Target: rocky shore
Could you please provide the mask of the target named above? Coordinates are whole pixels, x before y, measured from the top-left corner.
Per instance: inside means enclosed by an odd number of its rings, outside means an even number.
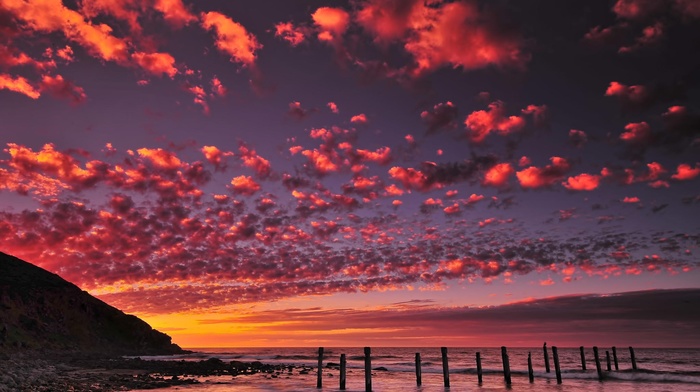
[[[211,376],[235,376],[263,373],[272,378],[290,376],[296,370],[300,373],[311,370],[284,365],[271,365],[258,362],[247,363],[235,361],[224,362],[216,358],[200,361],[183,361],[143,360],[139,358],[99,358],[91,357],[65,356],[61,358],[53,357],[42,358],[36,357],[8,358],[0,359],[0,392],[21,391],[72,391],[76,392],[89,391],[126,391],[136,389],[155,389],[201,382],[197,378]]]

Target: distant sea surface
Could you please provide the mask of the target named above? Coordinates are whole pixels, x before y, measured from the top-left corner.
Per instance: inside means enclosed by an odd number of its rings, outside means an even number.
[[[612,359],[612,349],[599,347],[601,364],[606,380],[599,382],[592,348],[585,348],[586,371],[582,370],[579,348],[558,348],[563,384],[557,384],[551,350],[550,355],[551,373],[545,373],[543,348],[508,348],[512,381],[511,387],[507,388],[504,380],[500,348],[448,348],[451,389],[443,387],[442,365],[440,348],[398,348],[372,347],[372,368],[384,367],[388,370],[373,370],[372,384],[374,392],[453,391],[525,391],[534,392],[557,391],[575,392],[592,391],[619,392],[655,392],[668,391],[681,392],[700,391],[700,349],[659,349],[635,348],[638,371],[633,371],[628,347],[617,347],[619,371],[607,371],[605,351],[609,351]],[[275,379],[268,374],[244,375],[233,377],[208,377],[198,379],[202,384],[174,387],[170,390],[219,392],[228,391],[247,392],[270,391],[318,391],[316,384],[317,348],[207,348],[185,355],[162,357],[141,357],[145,359],[174,360],[202,360],[216,357],[226,362],[235,361],[310,366],[315,369],[307,374],[299,374],[299,367],[290,374],[284,372]],[[362,347],[347,348],[324,348],[323,391],[339,391],[339,369],[324,368],[327,362],[339,363],[340,354],[347,354],[347,391],[356,392],[364,391],[364,353]],[[422,387],[416,387],[414,355],[421,352],[422,366]],[[477,351],[482,355],[483,382],[480,386],[477,381],[475,357]],[[535,378],[533,383],[528,382],[527,353],[531,351]]]

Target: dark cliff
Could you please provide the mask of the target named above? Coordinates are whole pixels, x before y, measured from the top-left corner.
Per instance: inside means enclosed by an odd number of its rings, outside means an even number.
[[[170,336],[153,329],[150,325],[135,316],[126,314],[94,297],[57,275],[14,257],[0,252],[0,350],[8,353],[22,351],[79,352],[112,355],[123,354],[143,355],[148,354],[172,354],[182,352],[181,348],[171,342]]]

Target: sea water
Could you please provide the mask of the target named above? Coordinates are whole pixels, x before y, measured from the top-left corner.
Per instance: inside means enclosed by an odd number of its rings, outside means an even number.
[[[551,372],[545,372],[543,348],[508,348],[512,382],[509,388],[504,381],[500,348],[448,348],[450,388],[444,388],[442,359],[440,348],[396,348],[376,347],[371,350],[372,369],[381,367],[387,370],[372,370],[372,388],[374,392],[501,391],[545,392],[550,391],[660,392],[664,391],[683,392],[700,391],[700,349],[662,349],[640,348],[635,350],[638,371],[633,371],[629,349],[617,348],[619,370],[615,371],[611,348],[598,348],[605,381],[599,381],[592,348],[585,348],[586,371],[582,368],[579,348],[558,348],[562,383],[557,383],[551,349],[549,355]],[[235,377],[200,377],[200,384],[174,387],[170,389],[191,392],[205,391],[210,392],[236,391],[245,392],[280,391],[316,391],[318,354],[315,348],[223,348],[219,349],[196,349],[193,354],[163,357],[141,357],[145,359],[172,360],[204,360],[217,357],[223,361],[259,362],[270,364],[282,364],[314,367],[314,371],[302,375],[298,367],[291,374],[283,372],[275,378],[268,374],[243,375]],[[347,374],[346,391],[365,391],[364,364],[364,352],[362,347],[349,348],[324,348],[323,391],[339,391],[339,369],[324,367],[327,362],[339,363],[340,354],[347,354]],[[416,386],[415,365],[415,353],[421,353],[422,369],[422,386]],[[483,382],[478,384],[475,356],[478,351],[482,357]],[[535,378],[533,384],[528,381],[527,354],[531,352]],[[610,352],[613,371],[607,371],[605,350]]]

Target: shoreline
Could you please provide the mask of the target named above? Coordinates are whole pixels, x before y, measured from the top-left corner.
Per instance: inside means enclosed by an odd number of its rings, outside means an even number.
[[[304,372],[311,371],[305,367],[278,364],[272,365],[259,362],[245,362],[235,361],[225,362],[217,358],[199,361],[151,360],[144,360],[139,357],[134,358],[112,357],[74,354],[62,355],[53,354],[43,357],[36,355],[18,355],[14,357],[4,357],[0,359],[0,392],[21,391],[71,391],[76,392],[99,391],[106,392],[142,389],[157,389],[183,385],[199,384],[198,377],[217,376],[229,376],[233,378],[238,376],[265,373],[274,378],[284,375],[292,375],[295,371]]]

